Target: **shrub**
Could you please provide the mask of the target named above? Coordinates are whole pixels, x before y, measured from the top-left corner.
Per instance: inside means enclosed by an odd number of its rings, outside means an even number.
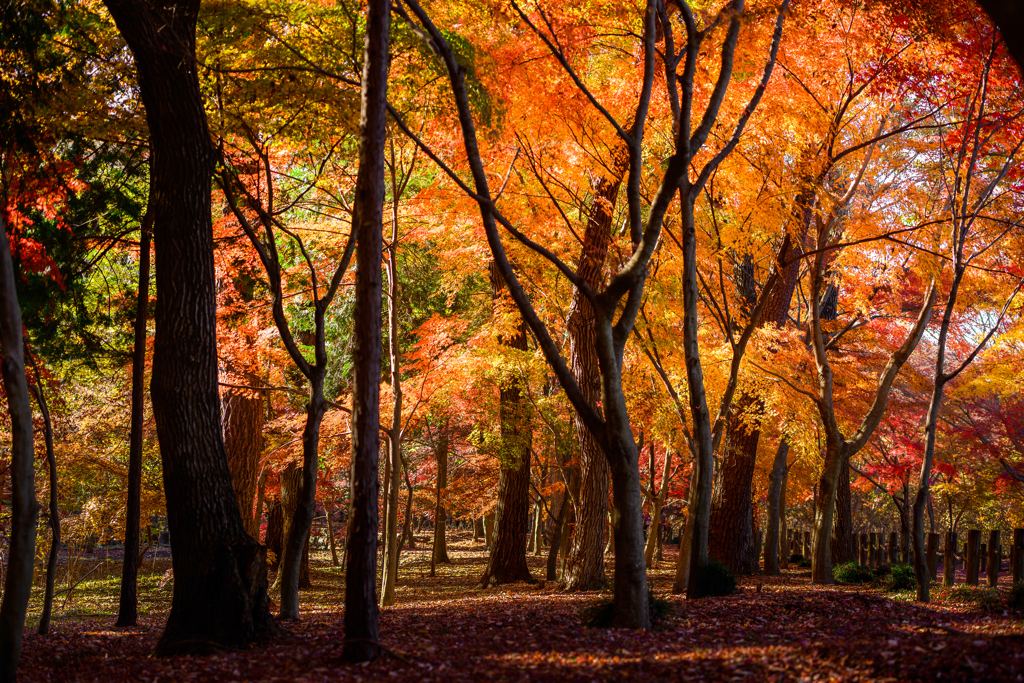
[[[1016,610],[1024,610],[1024,581],[1017,581],[1011,588],[1007,597],[1006,603],[1008,608]]]
[[[798,565],[803,562],[805,558],[802,554],[794,554],[790,556],[789,561],[790,563]]]
[[[854,562],[850,562],[835,567],[833,571],[834,578],[838,583],[845,584],[864,584],[869,583],[875,579],[874,575],[871,569]]]
[[[813,565],[811,558],[802,558],[797,564],[798,567],[803,568],[811,568]]]
[[[891,572],[891,566],[888,564],[883,564],[873,569],[873,574],[876,578],[881,579],[888,577]]]
[[[977,603],[980,609],[987,611],[1000,611],[1006,606],[1001,595],[997,590],[985,590],[979,597]]]
[[[885,578],[884,582],[884,586],[887,591],[896,591],[916,588],[917,584],[916,576],[912,567],[908,565],[890,565],[888,574]]]
[[[613,628],[614,606],[613,601],[603,601],[582,611],[582,619],[585,626],[595,628]],[[648,602],[650,618],[654,627],[671,615],[671,603],[666,599],[656,597],[652,591],[648,591]]]
[[[730,570],[722,563],[712,560],[698,570],[696,585],[695,597],[710,597],[730,595],[736,591],[736,579]]]

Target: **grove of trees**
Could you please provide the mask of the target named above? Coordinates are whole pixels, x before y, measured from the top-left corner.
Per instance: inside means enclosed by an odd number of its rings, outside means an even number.
[[[139,582],[147,549],[170,542],[172,595],[155,655],[215,654],[275,640],[306,615],[318,520],[325,520],[345,662],[369,662],[385,652],[379,615],[397,602],[424,525],[430,578],[454,561],[448,545],[464,529],[488,552],[479,587],[554,581],[566,594],[611,589],[608,626],[650,630],[656,617],[649,572],[674,549],[672,594],[705,597],[716,576],[778,575],[790,563],[808,559],[812,585],[833,584],[835,568],[855,560],[858,534],[881,526],[897,529],[921,604],[931,601],[928,534],[1024,527],[1024,149],[1024,94],[1013,11],[1006,3],[809,0],[502,2],[234,0],[4,0],[0,7],[0,331],[5,409],[0,416],[0,681],[15,681],[32,586],[43,585],[41,635],[48,631],[56,593],[74,591],[72,559],[97,544],[122,550],[116,627],[137,627]],[[793,558],[786,540],[793,528],[812,530],[809,557]],[[544,576],[529,562],[548,549]]]

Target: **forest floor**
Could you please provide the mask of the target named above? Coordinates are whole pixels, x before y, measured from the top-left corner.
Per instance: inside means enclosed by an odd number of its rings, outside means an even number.
[[[933,589],[934,603],[924,606],[914,603],[912,592],[886,593],[869,587],[811,587],[809,570],[788,569],[781,578],[758,576],[741,579],[741,591],[730,597],[689,600],[670,594],[674,552],[651,573],[653,594],[667,602],[667,613],[650,632],[584,627],[588,612],[611,597],[601,593],[563,594],[551,582],[484,590],[476,586],[485,558],[482,545],[459,533],[449,548],[453,564],[437,567],[437,578],[430,578],[426,538],[417,538],[419,549],[403,552],[397,604],[381,612],[381,637],[388,654],[373,663],[353,666],[340,663],[343,615],[343,577],[324,552],[312,554],[312,590],[302,592],[303,619],[284,625],[289,635],[247,650],[216,655],[159,659],[150,657],[170,605],[171,587],[166,582],[167,556],[147,557],[140,580],[140,627],[113,629],[117,609],[119,564],[106,559],[67,596],[67,582],[59,583],[50,635],[36,635],[42,588],[33,591],[21,663],[21,681],[169,682],[174,681],[435,681],[442,682],[635,680],[754,681],[883,680],[1024,681],[1024,615],[995,607],[990,590],[965,588]],[[535,577],[544,576],[544,558],[529,556]],[[93,569],[84,559],[76,575]]]

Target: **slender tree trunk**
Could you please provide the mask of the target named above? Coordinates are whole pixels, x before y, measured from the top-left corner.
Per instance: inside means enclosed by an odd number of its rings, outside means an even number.
[[[126,0],[106,0],[106,4],[133,54],[150,135],[157,287],[160,293],[151,384],[151,394],[160,445],[175,579],[171,610],[155,654],[162,656],[245,646],[261,636],[278,632],[268,610],[264,549],[247,534],[234,494],[220,427],[216,345],[216,294],[211,216],[211,179],[215,160],[196,68],[195,34],[199,0],[169,1],[158,6]]]
[[[271,567],[279,572],[284,542],[284,511],[280,500],[273,500],[268,507],[268,521],[265,542],[266,549],[274,554],[274,558],[271,563]]]
[[[11,518],[8,562],[0,611],[0,683],[15,683],[26,613],[32,582],[38,507],[34,490],[34,446],[33,423],[24,360],[23,331],[10,246],[5,228],[0,216],[0,345],[3,386],[7,401],[12,433],[10,476],[11,482]]]
[[[393,433],[387,438],[389,463],[387,469],[390,475],[385,486],[387,498],[385,510],[384,549],[382,580],[380,599],[381,608],[394,603],[394,588],[397,577],[398,555],[398,525],[399,489],[400,480],[398,472],[401,465],[398,440]]]
[[[410,476],[408,462],[403,459],[402,465],[403,477],[406,487],[407,494],[406,501],[402,535],[403,542],[407,538],[409,550],[415,549],[415,540],[413,535],[412,522],[413,497],[414,491]],[[399,551],[403,550],[401,542],[399,546]]]
[[[45,582],[45,591],[43,609],[38,629],[39,635],[46,635],[49,629],[54,593],[58,553],[60,545],[61,531],[58,503],[58,488],[57,471],[53,441],[52,425],[47,403],[42,387],[42,380],[30,354],[29,357],[37,381],[37,385],[28,385],[34,394],[43,418],[47,466],[49,478],[49,525],[51,529],[51,544],[48,552]],[[137,553],[138,543],[136,543],[135,559],[137,564],[138,558]]]
[[[661,514],[667,494],[671,469],[672,458],[670,449],[666,449],[664,464],[660,486],[652,502],[652,519],[645,549],[645,565],[648,569],[652,567],[655,557],[655,553],[660,547]],[[653,454],[652,456],[652,468],[653,466]]]
[[[333,510],[329,506],[325,506],[326,520],[328,533],[329,547],[331,552],[332,566],[336,567],[340,565],[337,553],[335,536],[333,522]]]
[[[779,557],[781,522],[784,515],[783,509],[782,487],[787,468],[787,460],[789,449],[788,440],[784,437],[780,442],[773,462],[773,466],[770,474],[767,501],[767,520],[764,553],[764,574],[769,575],[780,575]]]
[[[139,564],[137,553],[127,552],[132,548],[137,549],[140,544],[139,534],[141,526],[141,495],[143,444],[145,381],[145,364],[151,252],[151,236],[153,213],[147,209],[140,236],[139,284],[134,327],[134,343],[132,363],[132,399],[129,438],[129,456],[125,529],[125,553],[122,568],[118,617],[115,626],[124,627],[137,625],[137,579]]]
[[[380,655],[379,612],[375,598],[378,485],[380,349],[381,341],[381,275],[386,127],[386,105],[390,10],[390,0],[371,0],[368,5],[362,88],[360,136],[360,164],[357,176],[352,226],[357,235],[356,298],[354,314],[353,387],[351,483],[351,510],[348,527],[344,658],[349,661],[369,661]]]
[[[246,529],[255,540],[259,541],[259,522],[252,510],[257,488],[259,461],[263,448],[263,397],[257,392],[229,387],[222,396],[223,411],[222,426],[226,451],[236,497]]]
[[[432,562],[439,564],[450,564],[446,542],[446,511],[444,503],[444,497],[448,484],[447,479],[448,471],[448,434],[446,429],[442,429],[439,434],[435,450],[437,472],[435,510],[435,518],[432,553]],[[475,532],[478,523],[474,520],[473,524]]]
[[[485,588],[519,581],[533,582],[526,560],[526,537],[529,526],[530,494],[530,473],[532,442],[532,428],[527,399],[523,397],[522,380],[513,368],[501,378],[499,409],[501,440],[500,466],[495,519],[496,531],[493,536],[488,561],[479,583]],[[503,347],[524,353],[528,348],[528,332],[525,322],[520,320],[513,334],[500,334],[499,341]],[[500,304],[505,288],[504,282],[491,263],[492,294],[495,304]]]

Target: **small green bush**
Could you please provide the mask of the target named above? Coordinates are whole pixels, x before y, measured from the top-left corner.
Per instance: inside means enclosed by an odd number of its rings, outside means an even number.
[[[1007,607],[1014,610],[1024,610],[1024,581],[1017,581],[1011,588],[1007,597],[1006,602]]]
[[[833,573],[835,581],[842,584],[864,584],[872,582],[875,578],[873,573],[870,568],[862,566],[854,562],[850,562],[838,566],[833,569]]]
[[[613,628],[614,612],[614,601],[603,601],[582,610],[582,619],[585,626],[593,628]],[[656,597],[652,591],[648,591],[648,598],[649,612],[653,626],[657,626],[671,615],[672,609],[671,603],[666,599]]]
[[[713,597],[729,595],[736,591],[736,579],[728,567],[717,561],[712,560],[698,570],[696,585],[695,597]]]
[[[805,558],[802,554],[796,554],[790,555],[789,562],[798,565],[803,562]]]
[[[797,563],[798,567],[803,568],[811,568],[813,565],[811,558],[804,558]]]
[[[917,586],[916,576],[912,567],[908,565],[890,565],[889,572],[884,581],[884,586],[887,591],[897,591],[911,589]]]
[[[880,579],[884,579],[890,575],[892,567],[888,564],[882,564],[877,567],[873,569],[873,574],[876,578]]]

